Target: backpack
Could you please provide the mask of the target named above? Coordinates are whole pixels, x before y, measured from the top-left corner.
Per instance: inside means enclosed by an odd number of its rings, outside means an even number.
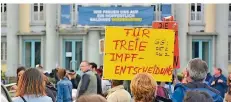
[[[157,96],[158,96],[169,99],[169,94],[167,89],[161,86],[157,86]]]
[[[223,98],[218,94],[207,88],[189,88],[186,86],[181,84],[180,83],[178,87],[181,87],[183,90],[185,95],[187,91],[200,91],[208,93],[213,99],[214,102],[223,102]]]

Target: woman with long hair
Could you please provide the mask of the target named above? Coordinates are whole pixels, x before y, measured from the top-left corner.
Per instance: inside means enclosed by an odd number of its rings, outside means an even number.
[[[21,67],[18,67],[16,72],[17,76],[16,85],[13,85],[10,90],[17,90],[17,86],[20,78],[22,76],[26,69],[24,66],[19,66]]]
[[[60,80],[57,84],[57,91],[58,89],[57,94],[57,102],[72,102],[72,85],[71,81],[67,78],[66,74],[66,70],[62,68],[58,68],[57,74]]]
[[[27,70],[26,70],[19,80],[21,82],[19,82],[16,94],[17,97],[13,98],[13,102],[52,102],[52,99],[46,95],[45,86],[46,82],[45,84],[44,78],[41,72],[38,70],[34,68],[32,68]]]

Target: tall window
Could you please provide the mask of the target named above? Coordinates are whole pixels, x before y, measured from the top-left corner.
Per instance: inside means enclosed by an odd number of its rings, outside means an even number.
[[[156,21],[160,21],[161,19],[160,14],[161,16],[161,11],[162,7],[161,9],[161,4],[153,4],[155,5],[150,5],[154,7],[154,20]]]
[[[203,13],[201,12],[203,11],[202,8],[203,10],[202,5],[201,3],[192,3],[191,6],[191,21],[202,21],[202,17]]]
[[[33,5],[33,9],[32,7],[33,11],[32,9],[33,13],[32,12],[33,16],[32,18],[34,22],[44,22],[45,20],[45,14],[44,10],[45,12],[44,5],[43,3],[36,3],[34,4]]]
[[[1,42],[1,61],[6,61],[7,59],[7,43],[5,42]]]
[[[7,19],[7,4],[5,3],[3,4],[1,4],[1,21],[2,23],[6,23]]]
[[[231,21],[231,4],[229,4],[229,21]]]

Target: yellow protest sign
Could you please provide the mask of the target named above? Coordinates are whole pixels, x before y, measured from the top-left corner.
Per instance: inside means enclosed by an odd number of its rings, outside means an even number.
[[[174,40],[175,34],[173,30],[156,29],[148,28],[133,28],[119,27],[115,27],[109,26],[111,27],[106,27],[105,34],[105,45],[104,66],[103,77],[106,79],[127,80],[131,80],[134,76],[134,75],[138,73],[145,72],[152,74],[156,81],[171,81],[172,77],[173,67],[173,58],[174,44]]]

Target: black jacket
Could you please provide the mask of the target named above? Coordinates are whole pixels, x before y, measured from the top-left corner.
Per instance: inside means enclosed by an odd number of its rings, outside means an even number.
[[[158,96],[156,96],[154,101],[152,102],[172,102],[172,100],[170,99],[165,98]]]
[[[46,84],[46,93],[48,97],[51,97],[53,102],[56,102],[56,99],[57,89],[52,86],[53,85],[48,84],[47,86]]]
[[[81,79],[80,75],[76,74],[76,78],[72,79],[71,80],[73,87],[73,89],[77,89],[78,87],[78,85]]]
[[[97,94],[103,95],[101,94],[103,94],[102,91],[101,79],[99,75],[97,74],[95,74],[97,78]]]

